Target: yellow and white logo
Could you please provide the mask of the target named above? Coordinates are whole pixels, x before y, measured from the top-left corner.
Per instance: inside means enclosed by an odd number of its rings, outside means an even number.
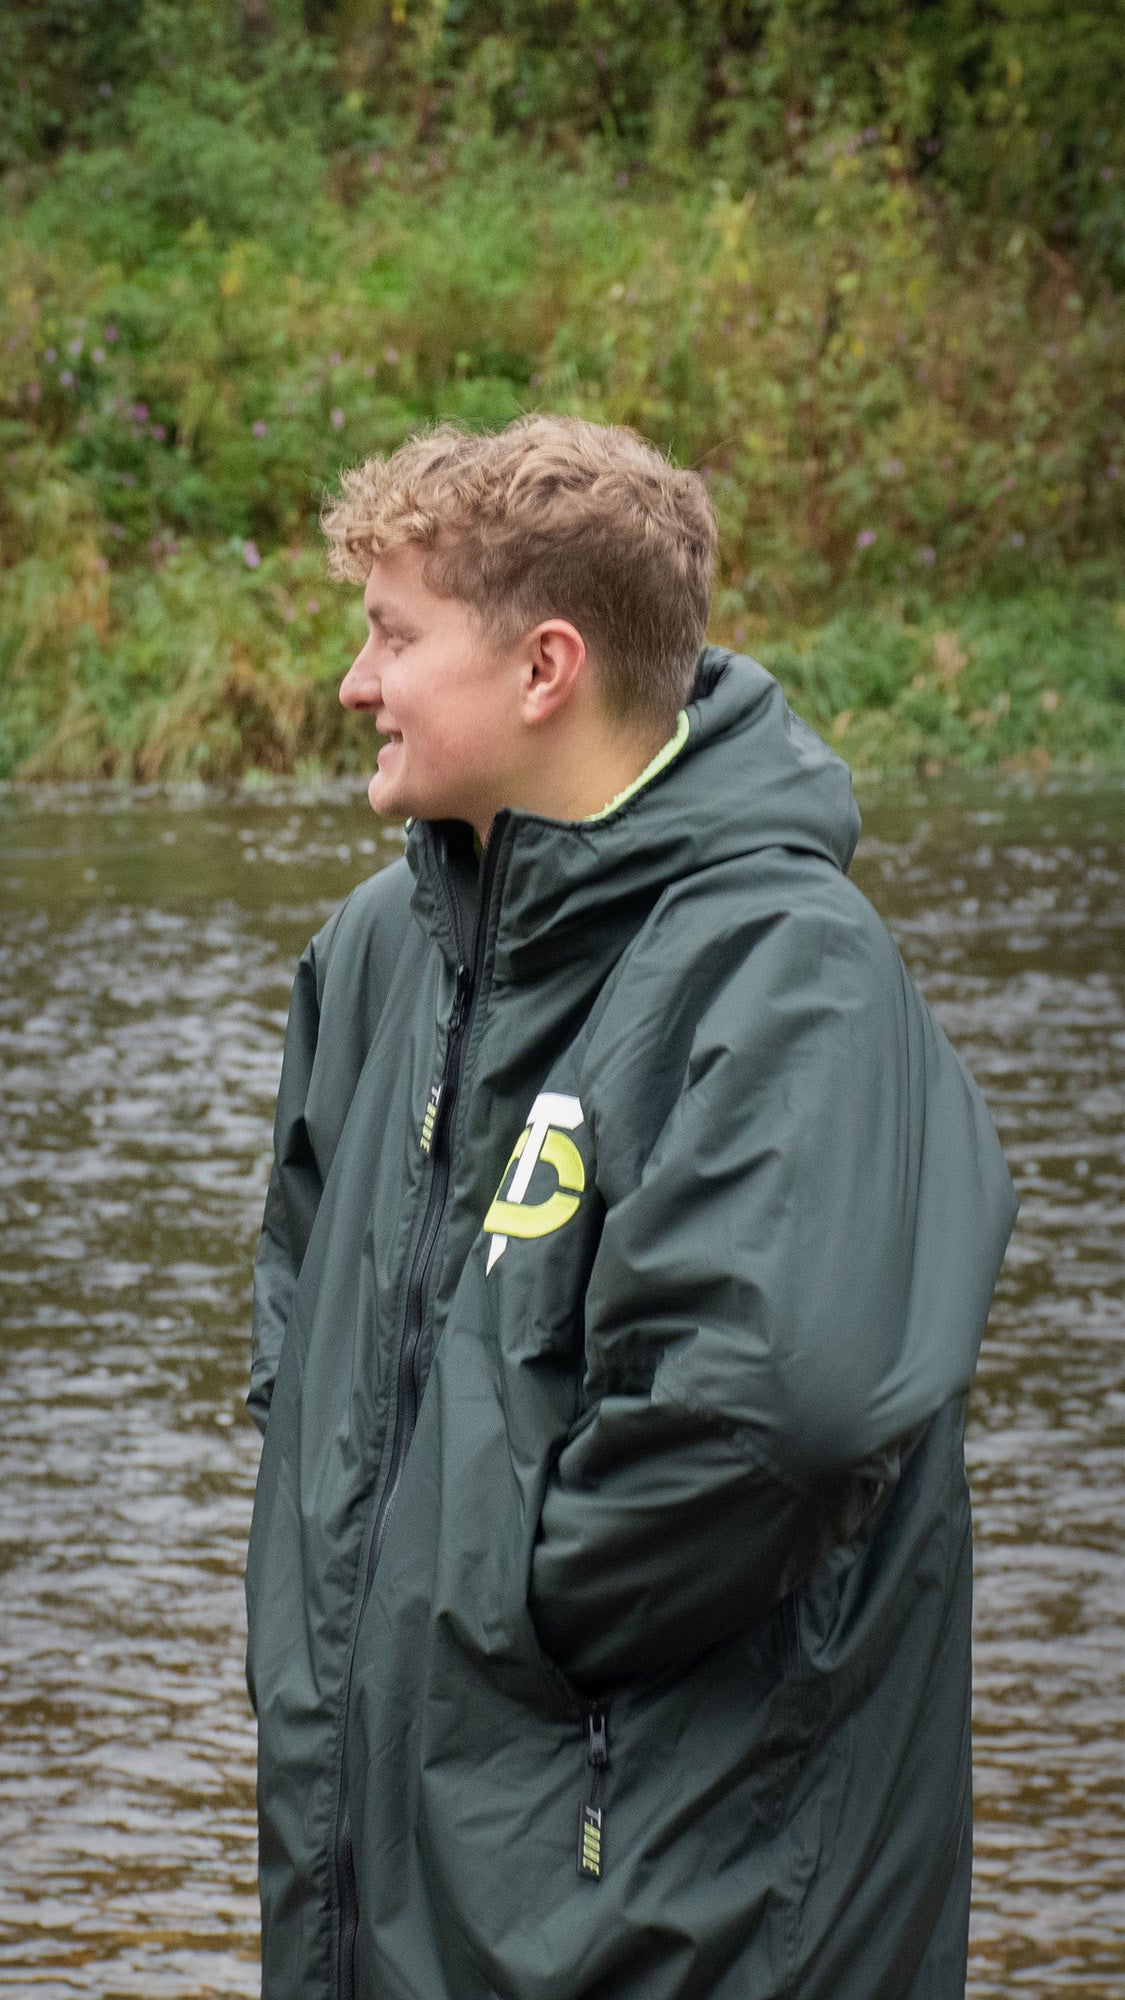
[[[576,1213],[585,1184],[585,1169],[579,1149],[567,1135],[583,1123],[583,1111],[577,1096],[546,1091],[535,1098],[527,1124],[517,1142],[483,1224],[484,1232],[492,1237],[485,1271],[489,1273],[506,1248],[510,1237],[529,1239],[546,1235],[563,1226]],[[555,1170],[558,1187],[543,1199],[533,1202],[525,1200],[536,1165],[542,1160]]]

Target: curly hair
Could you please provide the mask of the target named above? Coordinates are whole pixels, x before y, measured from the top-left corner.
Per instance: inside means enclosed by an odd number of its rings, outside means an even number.
[[[717,543],[716,518],[702,477],[674,466],[633,430],[554,415],[528,415],[495,434],[479,435],[451,423],[411,437],[389,457],[373,457],[341,474],[339,493],[327,502],[322,517],[333,576],[364,584],[374,557],[410,543],[424,550],[423,576],[433,592],[472,605],[495,643],[509,646],[544,618],[564,617],[585,637],[607,709],[620,718],[669,722],[689,693],[707,622]]]

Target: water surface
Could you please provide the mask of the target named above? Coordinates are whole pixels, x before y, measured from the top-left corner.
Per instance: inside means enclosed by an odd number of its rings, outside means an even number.
[[[0,1546],[0,1990],[51,2000],[192,2000],[257,1992],[252,1727],[243,1684],[242,1566],[259,1440],[244,1414],[250,1260],[268,1166],[269,1128],[292,965],[308,936],[354,883],[402,850],[400,839],[381,840],[359,787],[353,795],[0,795],[0,1118],[0,1421],[4,1494]],[[855,871],[987,1094],[1023,1199],[971,1406],[970,1465],[976,1512],[976,1866],[970,1990],[975,2000],[1021,1995],[1099,2000],[1121,1995],[1121,1580],[1114,1512],[1119,1487],[1121,1303],[1116,1252],[1125,1194],[1119,1139],[1125,1047],[1122,969],[1121,788],[1093,781],[1036,790],[967,783],[861,795],[866,829]]]

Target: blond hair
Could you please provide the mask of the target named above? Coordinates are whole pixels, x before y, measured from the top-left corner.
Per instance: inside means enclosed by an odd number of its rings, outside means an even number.
[[[375,556],[411,543],[426,551],[422,574],[432,591],[472,605],[495,644],[510,646],[544,618],[563,617],[586,638],[607,710],[622,719],[669,722],[690,692],[709,608],[717,538],[715,515],[702,477],[675,467],[633,430],[561,416],[531,414],[492,435],[476,435],[450,423],[412,437],[387,458],[374,457],[341,474],[340,494],[327,505],[322,518],[333,576],[364,584]]]

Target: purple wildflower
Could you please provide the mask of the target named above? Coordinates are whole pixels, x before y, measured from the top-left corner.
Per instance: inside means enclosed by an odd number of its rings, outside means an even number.
[[[41,394],[41,384],[37,381],[32,381],[27,386],[26,393],[29,401],[33,403],[37,402],[40,398]]]
[[[49,363],[54,363],[57,358],[57,350],[53,347],[48,347],[44,353],[44,360]]]
[[[343,410],[339,408],[334,408],[330,414],[330,421],[334,429],[338,430],[342,429],[345,419]]]
[[[875,529],[864,529],[856,535],[856,549],[864,550],[870,548],[876,542],[877,536]]]
[[[129,414],[134,422],[138,424],[147,423],[149,416],[148,406],[142,402],[137,402],[131,406]]]
[[[106,325],[104,332],[104,339],[110,344],[114,344],[118,338],[118,330],[116,325]]]
[[[76,337],[69,342],[68,351],[72,357],[76,358],[81,355],[83,348],[83,342],[81,337]]]
[[[106,355],[105,350],[101,347],[96,347],[91,352],[91,360],[96,364],[103,364],[106,359]]]
[[[256,543],[251,540],[246,540],[242,546],[242,552],[247,567],[253,570],[260,566],[261,556]]]
[[[393,346],[389,345],[384,349],[385,359],[390,366],[397,366],[400,358],[399,351]]]
[[[264,420],[258,419],[252,424],[252,433],[254,437],[260,439],[265,437],[267,433],[267,426]]]
[[[59,380],[61,385],[65,387],[69,387],[73,385],[75,378],[73,372],[69,369],[64,369],[60,371]]]
[[[167,433],[164,425],[160,423],[154,423],[151,427],[151,435],[156,442],[161,442],[165,441]]]
[[[922,548],[919,553],[919,558],[925,567],[932,567],[936,559],[936,550],[931,546],[927,545]]]

